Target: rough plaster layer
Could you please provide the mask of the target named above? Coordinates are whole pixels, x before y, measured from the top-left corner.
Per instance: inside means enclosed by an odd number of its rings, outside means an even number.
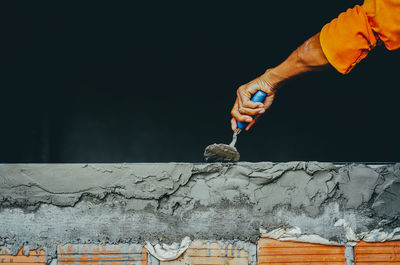
[[[209,164],[168,163],[162,164],[21,164],[0,166],[0,243],[15,253],[23,246],[28,249],[43,248],[50,255],[54,255],[57,245],[90,243],[97,244],[139,243],[143,245],[145,240],[152,242],[178,242],[186,235],[194,239],[256,242],[261,227],[268,231],[280,228],[284,229],[294,227],[304,235],[317,235],[328,240],[344,244],[349,240],[348,230],[358,234],[378,229],[383,232],[392,233],[396,227],[400,227],[400,163],[375,167],[358,164],[336,166],[330,163],[304,162],[274,163],[261,161],[261,163]]]

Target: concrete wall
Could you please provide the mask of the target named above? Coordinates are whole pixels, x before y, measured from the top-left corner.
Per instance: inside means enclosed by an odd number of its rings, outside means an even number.
[[[236,245],[250,253],[260,236],[281,240],[305,241],[333,245],[346,245],[363,240],[370,242],[400,239],[400,206],[400,164],[370,166],[361,164],[337,165],[329,163],[305,162],[274,163],[268,162],[244,163],[232,164],[192,164],[184,163],[138,164],[22,164],[0,165],[0,244],[10,254],[16,254],[21,249],[45,249],[48,259],[57,257],[57,246],[81,244],[107,245],[130,244],[144,245],[146,240],[153,244],[160,242],[168,243],[179,242],[187,235],[193,240],[217,241]],[[245,248],[242,244],[251,244]]]

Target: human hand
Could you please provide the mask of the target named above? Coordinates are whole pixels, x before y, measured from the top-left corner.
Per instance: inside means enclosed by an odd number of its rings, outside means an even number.
[[[237,121],[249,123],[245,130],[248,131],[253,125],[260,116],[262,114],[270,107],[273,102],[275,95],[276,91],[276,87],[272,85],[268,77],[269,69],[264,74],[248,83],[239,87],[237,91],[237,97],[234,105],[231,111],[232,118],[231,121],[231,126],[234,131],[237,129]],[[259,90],[264,92],[268,95],[263,103],[258,103],[251,101],[251,97]]]

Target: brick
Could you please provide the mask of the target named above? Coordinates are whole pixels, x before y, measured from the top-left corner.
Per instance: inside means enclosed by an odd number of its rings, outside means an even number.
[[[146,249],[139,245],[130,244],[108,245],[78,244],[74,244],[72,245],[68,245],[58,246],[57,251],[57,261],[59,265],[80,264],[123,265],[127,264],[132,265],[147,265],[147,253]]]
[[[27,256],[23,254],[23,249],[20,249],[17,254],[18,255],[14,255],[4,254],[0,255],[0,264],[3,265],[37,265],[41,264],[44,265],[46,264],[45,259],[45,251],[41,250],[33,250],[29,251],[29,255]]]
[[[274,264],[281,265],[300,265],[311,264],[344,265],[346,264],[345,255],[345,247],[339,246],[330,246],[318,244],[284,241],[263,238],[259,240],[257,247],[257,264],[274,265]]]
[[[202,264],[217,265],[249,265],[249,259],[247,251],[243,249],[238,249],[234,248],[231,244],[227,244],[212,242],[214,243],[207,243],[203,241],[199,241],[195,240],[197,241],[193,241],[191,245],[181,257],[175,260],[171,261],[164,261],[160,262],[160,265],[198,265]]]
[[[354,249],[355,260],[355,264],[364,265],[368,264],[375,265],[379,264],[386,265],[391,265],[400,264],[400,241],[395,241],[380,243],[370,243],[362,241],[357,243]]]

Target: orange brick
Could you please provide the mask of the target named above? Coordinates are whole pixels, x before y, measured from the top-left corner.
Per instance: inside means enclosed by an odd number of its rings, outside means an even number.
[[[346,262],[345,257],[345,247],[337,246],[330,246],[318,244],[284,241],[263,238],[259,240],[257,248],[257,264],[262,265],[260,264],[273,265],[275,264],[280,265],[297,265],[314,264],[345,265]]]
[[[81,245],[76,244],[70,245],[58,246],[57,253],[57,261],[59,265],[76,264],[85,264],[118,265],[122,264],[143,265],[147,265],[147,253],[146,249],[138,245],[129,245],[125,244],[117,245],[98,245],[86,244]]]
[[[215,242],[211,243],[207,243],[202,241],[193,241],[191,245],[181,257],[175,260],[171,261],[161,261],[159,265],[198,265],[202,264],[204,265],[208,264],[213,265],[249,265],[249,259],[247,251],[243,249],[238,249],[234,248],[231,244],[227,245],[221,244]]]
[[[20,249],[17,254],[18,255],[10,255],[8,254],[0,255],[0,264],[9,265],[33,265],[33,264],[37,265],[41,264],[44,265],[46,264],[45,259],[45,252],[42,250],[35,250],[29,251],[29,256],[25,256],[23,253],[23,249]]]
[[[380,264],[385,265],[391,265],[400,264],[400,241],[395,241],[380,243],[370,243],[362,241],[357,243],[354,249],[355,260],[355,264],[364,265],[370,264],[372,265],[376,265]]]

